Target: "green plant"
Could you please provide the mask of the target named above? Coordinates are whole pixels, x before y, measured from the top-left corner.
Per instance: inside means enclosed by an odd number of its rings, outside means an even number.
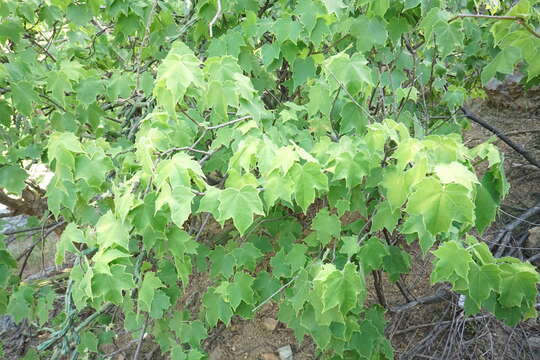
[[[471,93],[481,93],[481,85],[498,74],[511,74],[519,62],[531,83],[538,78],[539,45],[537,1],[522,0],[510,9],[496,1],[426,0],[221,1],[123,0],[64,1],[0,0],[0,137],[0,187],[13,196],[1,201],[21,212],[66,224],[57,246],[56,263],[62,265],[68,252],[75,258],[66,289],[62,293],[34,282],[21,282],[15,261],[4,244],[0,250],[0,309],[19,321],[27,319],[41,327],[53,321],[56,328],[37,350],[53,352],[51,356],[89,356],[110,340],[105,311],[114,305],[124,316],[124,328],[138,339],[148,330],[172,359],[203,359],[201,342],[218,322],[229,324],[233,315],[249,319],[265,301],[279,302],[279,317],[300,337],[311,335],[320,351],[332,359],[392,358],[392,349],[384,334],[384,297],[377,306],[365,306],[367,278],[385,272],[393,283],[410,270],[411,258],[404,245],[418,242],[423,252],[435,254],[432,282],[446,282],[466,297],[465,310],[470,315],[484,308],[510,324],[535,316],[536,286],[540,279],[534,267],[513,258],[494,258],[486,245],[468,234],[473,229],[483,232],[495,218],[497,208],[508,189],[497,148],[487,143],[470,149],[463,144],[460,131],[464,124],[455,113]],[[28,166],[33,163],[46,163],[55,174],[45,193],[47,212],[15,197],[40,190],[28,185]],[[207,273],[211,281],[197,313],[178,308],[179,300],[187,294],[192,272]],[[215,221],[226,227],[221,237],[205,236],[207,223]],[[48,316],[56,298],[64,299],[65,311],[52,321]],[[474,169],[478,162],[487,162],[487,171],[479,180]],[[487,8],[493,13],[471,17]]]

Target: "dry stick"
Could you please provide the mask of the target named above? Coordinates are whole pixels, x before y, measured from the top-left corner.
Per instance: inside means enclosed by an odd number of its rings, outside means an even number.
[[[515,143],[497,129],[474,114],[468,109],[463,106],[460,108],[467,118],[480,125],[486,129],[492,132],[503,141],[513,149],[525,158],[528,162],[537,167],[540,168],[540,162],[536,159],[525,149],[521,146]]]
[[[525,260],[528,262],[532,263],[537,260],[540,259],[540,253],[535,254],[537,255],[532,256]]]
[[[282,286],[272,294],[266,299],[258,305],[252,310],[253,314],[255,312],[265,304],[270,301],[273,297],[280,293],[293,282],[297,279],[299,275],[294,276],[292,279]]]
[[[394,332],[394,335],[399,335],[407,333],[411,331],[412,331],[426,327],[434,326],[440,324],[448,324],[453,322],[453,320],[444,320],[446,321],[441,321],[428,323],[412,326],[408,328]],[[483,315],[479,316],[466,318],[462,320],[466,322],[471,321],[480,320],[492,316],[490,315]]]
[[[405,304],[390,308],[391,312],[399,313],[410,309],[418,305],[439,303],[444,301],[449,300],[452,295],[447,289],[441,288],[435,292],[435,294],[419,298],[413,301],[409,302]]]
[[[372,273],[374,280],[374,285],[376,293],[378,300],[382,307],[383,307],[388,310],[388,305],[385,297],[384,290],[382,286],[381,281],[380,270],[373,270]]]
[[[25,256],[23,263],[19,272],[19,278],[22,278],[22,276],[30,256],[33,250],[37,245],[38,244],[46,238],[58,227],[64,224],[67,221],[64,221],[57,223],[54,227],[50,228],[41,238],[36,241],[26,250],[17,258],[17,262],[18,261],[24,256]]]
[[[244,120],[252,118],[251,114],[237,119],[229,121],[225,123],[213,126],[207,127],[204,128],[207,130],[214,130],[231,125]]]
[[[135,353],[134,352],[133,360],[138,360],[140,351],[142,346],[142,344],[148,323],[149,319],[149,316],[147,312],[145,319],[145,322],[140,335]]]
[[[478,18],[496,20],[508,20],[516,22],[522,26],[530,33],[535,37],[540,38],[540,34],[536,32],[533,28],[528,25],[523,17],[519,16],[496,16],[492,15],[474,14],[459,14],[449,20],[449,23],[454,21],[460,18]]]
[[[540,132],[540,129],[531,129],[527,130],[519,130],[506,132],[504,135],[509,136],[514,136]]]
[[[496,238],[494,242],[496,244],[491,247],[499,246],[495,254],[496,257],[499,257],[503,255],[505,249],[510,241],[512,232],[527,219],[535,215],[540,212],[540,202],[539,202],[506,226],[501,230],[500,235]]]
[[[42,228],[42,226],[38,226],[34,227],[25,229],[10,231],[2,233],[0,235],[8,236],[22,233],[36,231],[40,231]],[[45,228],[49,228],[50,227],[55,226],[59,223],[57,222],[53,223],[52,223],[45,226]]]

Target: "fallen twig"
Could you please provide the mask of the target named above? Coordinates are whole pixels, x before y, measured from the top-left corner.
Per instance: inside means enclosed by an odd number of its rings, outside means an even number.
[[[405,311],[410,309],[418,305],[439,303],[450,299],[453,293],[444,288],[439,288],[435,293],[435,294],[423,297],[417,299],[399,306],[391,307],[390,311],[397,313]]]
[[[524,223],[528,223],[526,220],[540,212],[540,202],[535,205],[519,216],[514,218],[515,220],[506,225],[500,232],[496,239],[494,240],[494,244],[490,247],[493,248],[498,247],[495,253],[495,257],[501,257],[504,253],[504,251],[510,241],[512,233],[518,226]]]
[[[500,131],[474,114],[468,109],[463,106],[459,109],[464,113],[466,117],[488,130],[492,132],[503,141],[513,149],[521,155],[530,163],[540,169],[540,162],[536,159],[525,149],[521,146],[515,143]]]

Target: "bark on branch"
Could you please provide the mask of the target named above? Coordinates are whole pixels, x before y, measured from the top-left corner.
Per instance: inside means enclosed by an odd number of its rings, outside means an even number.
[[[521,155],[530,163],[540,169],[540,162],[535,158],[525,149],[511,140],[504,134],[499,130],[474,114],[468,109],[463,106],[460,108],[464,115],[469,119],[495,134],[496,136],[517,152]]]

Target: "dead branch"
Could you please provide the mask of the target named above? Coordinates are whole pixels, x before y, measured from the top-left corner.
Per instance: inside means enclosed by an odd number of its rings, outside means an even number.
[[[519,216],[515,218],[515,220],[506,225],[500,232],[496,239],[494,240],[494,244],[490,246],[493,248],[497,247],[497,251],[495,253],[495,257],[501,257],[504,253],[504,251],[511,239],[512,234],[515,229],[520,225],[527,222],[526,220],[540,212],[540,202],[535,205]]]
[[[521,155],[530,163],[540,169],[540,162],[536,159],[525,149],[511,140],[505,135],[500,131],[474,114],[468,109],[463,106],[459,109],[464,113],[466,117],[493,133],[504,142]]]
[[[439,303],[441,302],[451,300],[453,293],[447,289],[443,288],[439,288],[435,293],[435,294],[419,298],[410,302],[397,306],[390,308],[390,311],[397,313],[409,310],[419,305],[423,305]]]

